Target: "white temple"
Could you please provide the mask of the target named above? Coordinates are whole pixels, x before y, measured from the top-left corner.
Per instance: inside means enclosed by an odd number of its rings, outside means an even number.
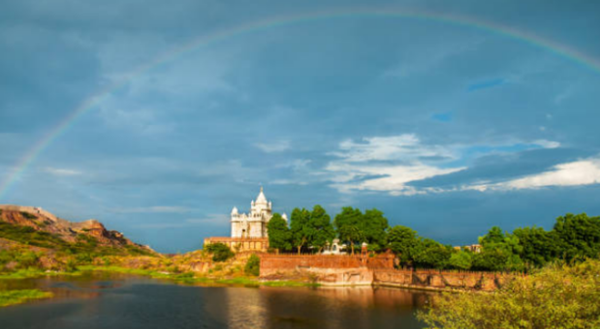
[[[256,200],[251,201],[251,208],[250,213],[239,213],[236,207],[233,208],[231,214],[231,238],[267,238],[267,224],[272,217],[272,203],[267,200],[263,192],[263,188],[261,186],[260,192],[256,199]],[[287,222],[287,217],[284,213],[282,216]]]

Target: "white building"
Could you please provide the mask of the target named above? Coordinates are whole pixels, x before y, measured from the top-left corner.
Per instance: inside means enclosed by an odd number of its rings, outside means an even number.
[[[251,206],[250,213],[239,213],[237,207],[233,207],[231,214],[231,238],[267,238],[267,224],[272,217],[272,203],[267,200],[263,192],[263,188],[261,186],[260,192],[256,199],[251,201]],[[284,213],[282,216],[287,222],[287,217]]]

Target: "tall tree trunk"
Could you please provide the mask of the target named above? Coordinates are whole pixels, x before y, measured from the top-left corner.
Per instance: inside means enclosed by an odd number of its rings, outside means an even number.
[[[297,254],[300,255],[301,249],[301,245],[297,246]]]
[[[350,241],[351,245],[351,254],[354,255],[354,245],[353,241]]]

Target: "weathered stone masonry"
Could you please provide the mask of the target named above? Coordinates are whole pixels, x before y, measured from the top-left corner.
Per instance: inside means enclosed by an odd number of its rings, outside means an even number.
[[[319,283],[327,285],[372,285],[427,289],[459,289],[482,290],[488,291],[496,289],[505,282],[509,275],[496,273],[425,270],[398,270],[393,267],[393,255],[387,254],[371,257],[364,255],[283,255],[261,254],[260,277],[267,279],[291,277],[299,275],[311,276]]]

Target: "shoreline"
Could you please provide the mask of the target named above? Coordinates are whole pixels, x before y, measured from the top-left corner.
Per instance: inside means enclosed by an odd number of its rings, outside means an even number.
[[[210,287],[275,287],[298,288],[370,288],[375,289],[380,287],[404,290],[436,292],[469,292],[470,290],[432,288],[386,283],[362,283],[358,284],[314,283],[296,280],[263,280],[258,277],[197,277],[192,272],[180,273],[173,273],[150,270],[135,269],[113,266],[80,266],[75,272],[25,271],[19,271],[8,274],[0,275],[0,280],[20,280],[44,278],[77,277],[90,273],[99,272],[137,276],[142,276],[172,284],[185,285],[194,285]],[[29,302],[34,300],[54,298],[52,292],[36,289],[11,289],[7,290],[0,290],[0,295],[14,295],[10,303],[0,303],[0,308]],[[21,299],[21,293],[30,295]]]

